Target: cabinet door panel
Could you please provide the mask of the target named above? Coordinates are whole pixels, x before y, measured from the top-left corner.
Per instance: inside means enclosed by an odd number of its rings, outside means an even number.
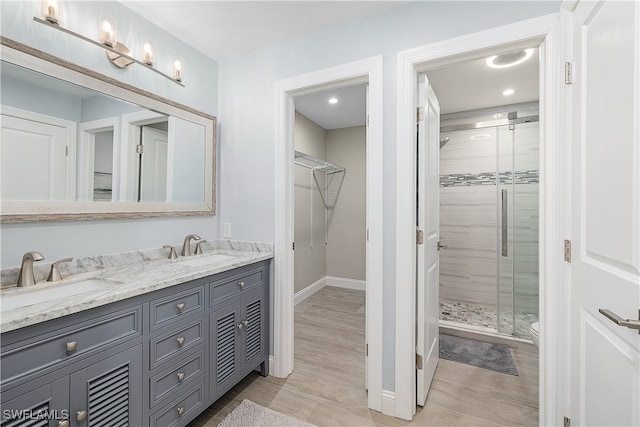
[[[240,301],[236,301],[227,305],[219,307],[210,316],[210,333],[211,337],[210,346],[210,391],[217,397],[233,385],[238,377],[238,368],[239,357],[238,344],[240,305]]]
[[[32,426],[34,427],[57,426],[59,422],[67,419],[69,414],[68,409],[68,376],[61,379],[23,394],[13,399],[6,401],[2,398],[2,408],[1,421],[0,425],[3,427]]]
[[[92,426],[141,425],[142,421],[142,344],[133,348],[101,361],[84,369],[77,371],[71,375],[71,411],[70,418],[72,426]],[[79,416],[83,412],[87,412],[86,418],[78,420]]]
[[[242,298],[242,317],[241,321],[247,321],[245,326],[240,333],[240,340],[242,344],[240,348],[242,360],[242,372],[243,374],[255,368],[264,359],[266,346],[266,336],[265,332],[266,328],[265,318],[264,293],[263,286]]]

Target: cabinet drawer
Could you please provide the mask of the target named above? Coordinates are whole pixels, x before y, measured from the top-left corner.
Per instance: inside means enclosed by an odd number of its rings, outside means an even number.
[[[183,354],[187,352],[204,341],[203,336],[204,332],[203,321],[204,320],[200,319],[185,326],[173,330],[169,333],[164,334],[150,340],[150,352],[151,370],[166,360],[177,354]]]
[[[154,330],[179,319],[204,310],[204,287],[202,286],[179,294],[151,301],[150,306],[150,330]]]
[[[264,283],[265,277],[264,278],[265,270],[263,269],[258,269],[217,281],[210,284],[210,303],[211,305],[226,297],[238,294],[243,291],[249,290],[260,284]]]
[[[1,356],[2,376],[2,381],[7,382],[35,371],[44,369],[56,363],[74,359],[80,355],[86,354],[102,346],[114,345],[121,341],[141,335],[141,305],[133,308],[115,313],[85,322],[66,332],[55,336],[36,341],[9,351],[3,352]]]
[[[184,397],[155,414],[150,416],[150,425],[160,427],[171,427],[179,425],[184,425],[190,420],[200,413],[204,405],[204,384],[200,383],[195,385],[194,389],[186,393]]]
[[[150,405],[153,406],[162,399],[170,395],[175,395],[190,384],[203,373],[204,365],[204,359],[203,350],[191,356],[187,357],[180,363],[151,377],[150,382]]]

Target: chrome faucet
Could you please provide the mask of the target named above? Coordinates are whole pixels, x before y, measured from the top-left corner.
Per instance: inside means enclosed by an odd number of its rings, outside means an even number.
[[[196,234],[191,234],[186,236],[184,240],[182,252],[182,256],[190,256],[191,254],[191,247],[190,242],[192,239],[196,240],[200,240],[201,238]]]
[[[18,277],[17,286],[22,287],[34,285],[36,282],[34,275],[33,268],[33,261],[39,261],[44,260],[44,256],[40,253],[35,251],[24,253],[23,257],[20,272]]]

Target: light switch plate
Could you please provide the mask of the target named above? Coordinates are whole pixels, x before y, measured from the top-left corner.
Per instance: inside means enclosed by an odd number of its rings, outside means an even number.
[[[226,239],[230,239],[231,237],[231,223],[224,223],[224,238]]]

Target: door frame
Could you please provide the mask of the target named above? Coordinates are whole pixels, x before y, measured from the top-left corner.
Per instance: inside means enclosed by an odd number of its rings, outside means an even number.
[[[382,161],[383,62],[381,56],[377,56],[277,81],[275,85],[275,238],[274,246],[273,359],[270,363],[270,370],[274,376],[284,378],[292,372],[294,367],[294,255],[293,251],[294,231],[294,183],[293,179],[295,96],[314,92],[331,87],[336,87],[368,82],[369,88],[369,110],[366,158],[366,224],[367,230],[366,263],[366,333],[368,344],[368,368],[367,372],[368,408],[382,411],[382,268],[383,263],[382,230],[382,220],[383,204],[381,190],[383,186]]]
[[[568,287],[561,285],[568,283],[569,271],[567,264],[563,262],[562,239],[567,238],[570,232],[569,222],[568,187],[570,175],[570,144],[559,144],[567,130],[562,121],[567,109],[562,76],[563,48],[560,38],[562,12],[547,15],[399,52],[397,58],[398,93],[397,116],[397,129],[396,282],[395,332],[396,336],[395,394],[395,417],[411,419],[416,409],[415,331],[416,313],[406,307],[416,307],[415,275],[416,267],[415,244],[415,126],[415,108],[418,72],[451,63],[484,57],[487,50],[509,50],[534,43],[540,43],[540,106],[541,128],[540,167],[540,239],[539,243],[540,315],[541,323],[539,391],[539,421],[542,426],[559,424],[567,402],[567,354],[565,343],[568,336]]]

